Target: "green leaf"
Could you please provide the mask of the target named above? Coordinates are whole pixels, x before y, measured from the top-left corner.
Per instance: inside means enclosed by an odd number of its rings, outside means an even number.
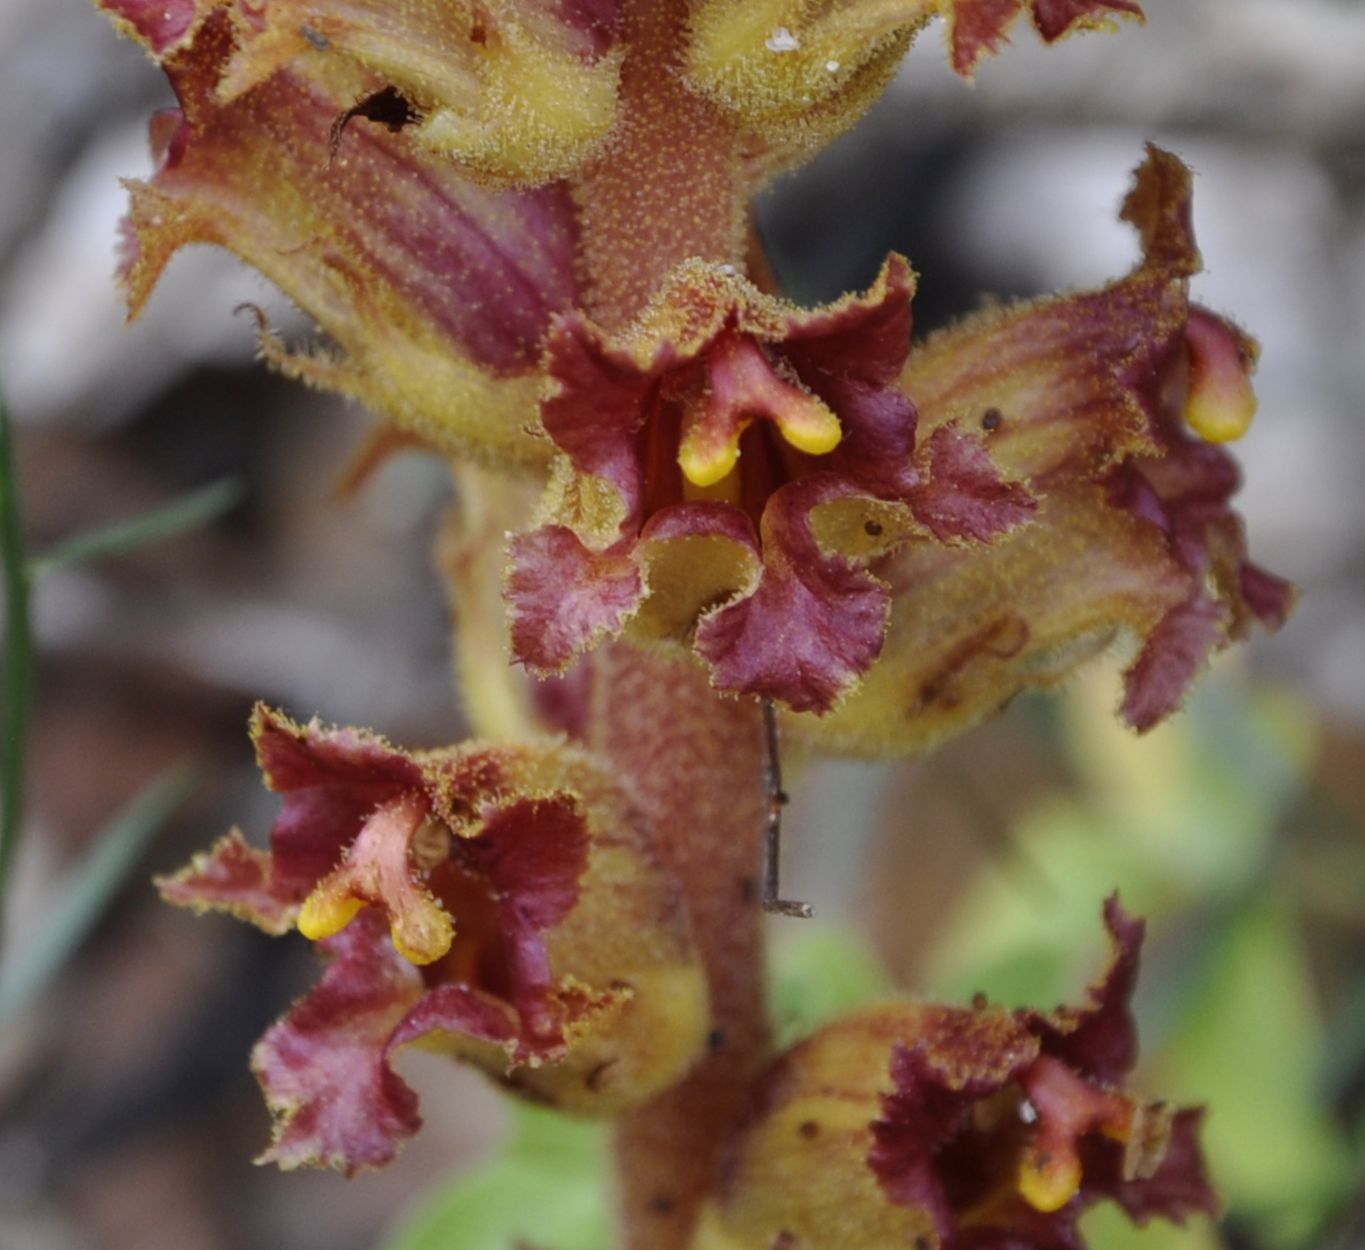
[[[613,1241],[606,1187],[610,1170],[605,1126],[518,1104],[513,1109],[513,1134],[500,1158],[452,1181],[407,1218],[386,1244],[386,1250],[556,1250],[605,1250]]]
[[[790,927],[787,936],[773,949],[772,998],[778,1048],[785,1048],[830,1021],[874,1001],[892,996],[895,990],[890,976],[868,944],[850,931],[831,925],[808,923]]]
[[[1152,1082],[1175,1101],[1205,1101],[1211,1107],[1203,1137],[1216,1181],[1235,1213],[1256,1223],[1260,1243],[1269,1247],[1298,1246],[1346,1194],[1350,1164],[1346,1141],[1318,1093],[1325,1038],[1306,954],[1291,908],[1279,900],[1253,898],[1224,926],[1198,998],[1192,1001],[1159,1058]]]
[[[72,537],[32,559],[29,566],[31,576],[36,577],[52,569],[71,566],[120,555],[201,527],[227,512],[242,499],[244,492],[241,483],[234,479],[223,479],[188,494],[144,516],[92,530]]]
[[[10,421],[4,399],[0,393],[0,550],[3,554],[5,591],[4,708],[5,739],[0,752],[0,785],[4,785],[0,803],[0,913],[1,917],[10,866],[17,846],[22,809],[33,679],[30,610],[30,583],[25,557],[21,503],[19,494]]]
[[[199,780],[196,768],[183,762],[150,783],[96,836],[92,844],[54,892],[56,903],[43,927],[23,945],[22,950],[0,975],[0,1021],[19,1010],[50,980],[85,938],[140,858],[151,839],[193,791]]]
[[[1120,1209],[1110,1204],[1100,1204],[1082,1217],[1081,1228],[1085,1244],[1105,1250],[1225,1250],[1225,1245],[1213,1221],[1203,1216],[1193,1216],[1181,1227],[1157,1219],[1143,1226],[1135,1226]]]

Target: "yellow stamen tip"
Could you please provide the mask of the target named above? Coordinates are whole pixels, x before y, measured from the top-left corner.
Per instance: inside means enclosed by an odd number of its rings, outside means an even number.
[[[435,962],[450,951],[455,935],[455,926],[452,918],[434,898],[428,897],[416,906],[409,906],[391,918],[390,935],[397,952],[410,963],[420,966]]]
[[[1256,345],[1226,322],[1199,307],[1191,307],[1185,330],[1185,344],[1188,352],[1189,378],[1185,417],[1190,427],[1206,441],[1217,443],[1232,441],[1244,435],[1251,424],[1258,403],[1249,378],[1256,358]]]
[[[454,937],[453,926],[444,939],[439,934],[423,933],[416,934],[420,944],[414,944],[406,941],[398,926],[394,924],[390,930],[390,935],[397,953],[408,962],[417,966],[423,966],[434,962],[448,953]]]
[[[702,446],[701,439],[684,438],[679,450],[678,461],[684,475],[690,482],[699,487],[709,487],[720,482],[734,469],[739,457],[738,440],[718,446]]]
[[[1026,1159],[1019,1170],[1018,1185],[1020,1194],[1034,1209],[1044,1213],[1054,1212],[1062,1208],[1080,1190],[1081,1170],[1079,1159],[1073,1157],[1067,1158],[1040,1159],[1034,1156]]]
[[[800,414],[795,418],[779,416],[777,423],[785,441],[799,451],[812,455],[824,455],[833,451],[842,440],[842,428],[837,417],[823,404],[813,400],[801,406]]]
[[[1200,437],[1211,443],[1225,443],[1241,438],[1249,429],[1257,408],[1257,401],[1251,386],[1242,379],[1228,381],[1221,385],[1206,385],[1190,395],[1186,410],[1186,418],[1189,424]]]
[[[338,900],[320,887],[312,892],[302,905],[296,923],[299,932],[308,940],[317,941],[333,936],[345,928],[365,905],[363,900],[348,895]]]

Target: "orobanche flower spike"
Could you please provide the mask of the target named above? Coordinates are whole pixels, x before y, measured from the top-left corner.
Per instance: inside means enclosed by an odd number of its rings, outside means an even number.
[[[1200,261],[1191,226],[1191,174],[1175,155],[1151,146],[1121,209],[1143,252],[1132,272],[1098,290],[989,309],[912,346],[912,261],[892,254],[858,291],[813,309],[783,299],[749,215],[754,192],[853,124],[889,81],[909,44],[937,19],[957,74],[979,73],[1025,19],[1045,41],[1144,19],[1133,0],[96,0],[165,70],[178,104],[153,119],[154,174],[131,184],[119,271],[136,314],[178,249],[199,242],[227,247],[274,282],[317,324],[321,342],[287,347],[257,313],[262,355],[283,373],[364,402],[380,420],[355,478],[394,445],[420,445],[454,464],[460,522],[442,548],[474,741],[409,753],[367,730],[298,724],[260,705],[251,728],[265,782],[283,798],[265,850],[235,831],[160,886],[170,901],[310,939],[327,962],[319,984],[265,1034],[253,1057],[276,1127],[266,1159],[356,1171],[386,1163],[420,1124],[415,1095],[392,1065],[409,1044],[450,1053],[528,1099],[613,1121],[620,1245],[631,1250],[1083,1250],[1080,1214],[1106,1200],[1140,1221],[1216,1211],[1197,1140],[1200,1116],[1130,1095],[1137,1041],[1129,1007],[1143,925],[1107,903],[1112,965],[1082,1008],[1048,1013],[902,1002],[854,1011],[777,1056],[765,1002],[765,908],[806,914],[778,892],[782,735],[816,751],[885,757],[925,750],[1112,647],[1123,652],[1122,720],[1143,732],[1175,712],[1212,653],[1290,613],[1293,588],[1250,561],[1227,448],[1252,421],[1255,341],[1189,295]]]
[[[297,725],[259,706],[251,727],[265,781],[285,796],[268,853],[251,848],[236,830],[160,887],[167,900],[197,909],[228,911],[274,934],[296,928],[319,945],[329,962],[321,984],[264,1037],[253,1062],[277,1120],[277,1137],[267,1156],[289,1167],[308,1161],[353,1170],[386,1162],[419,1124],[413,1092],[387,1066],[394,1051],[413,1042],[475,1062],[512,1087],[576,1111],[604,1114],[644,1101],[679,1076],[702,1049],[709,1024],[703,977],[678,889],[653,856],[643,818],[617,786],[572,747],[463,748],[412,755],[363,732]]]

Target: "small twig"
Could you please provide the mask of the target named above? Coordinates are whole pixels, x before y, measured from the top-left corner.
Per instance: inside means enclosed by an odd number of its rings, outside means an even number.
[[[763,698],[762,703],[764,730],[764,761],[763,776],[765,799],[764,856],[762,891],[762,904],[764,911],[808,919],[813,915],[813,907],[808,903],[780,898],[780,851],[782,812],[789,799],[782,786],[776,707],[771,699]]]

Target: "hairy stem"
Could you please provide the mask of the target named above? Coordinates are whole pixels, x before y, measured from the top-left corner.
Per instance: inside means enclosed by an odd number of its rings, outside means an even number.
[[[621,1122],[617,1134],[623,1244],[631,1250],[685,1250],[701,1203],[713,1186],[721,1146],[771,1048],[763,997],[761,877],[764,827],[763,726],[757,702],[720,699],[692,660],[642,653],[620,644],[594,657],[591,707],[585,736],[590,747],[612,762],[655,824],[660,850],[682,884],[708,977],[714,1023],[710,1052],[681,1084]],[[746,197],[739,179],[739,135],[713,104],[689,91],[680,74],[686,43],[689,5],[683,0],[623,0],[622,13],[626,49],[620,88],[621,122],[598,158],[575,180],[587,309],[607,330],[619,330],[642,310],[667,274],[684,259],[743,264],[746,241]]]
[[[688,1245],[699,1205],[714,1184],[719,1152],[755,1077],[770,1055],[770,1036],[765,1013],[760,882],[764,820],[762,725],[758,703],[719,698],[696,664],[618,646],[599,656],[588,744],[615,765],[654,822],[661,852],[681,881],[708,976],[714,1022],[710,1052],[682,1083],[620,1123],[616,1137],[624,1243],[631,1250],[680,1250]]]
[[[738,138],[733,127],[710,102],[690,92],[678,75],[686,35],[687,5],[674,0],[627,0],[622,4],[626,52],[619,95],[622,120],[600,157],[576,179],[575,190],[580,209],[581,254],[588,280],[588,308],[607,329],[616,329],[639,312],[657,289],[661,277],[687,258],[740,264],[746,244],[746,197],[738,182]]]

